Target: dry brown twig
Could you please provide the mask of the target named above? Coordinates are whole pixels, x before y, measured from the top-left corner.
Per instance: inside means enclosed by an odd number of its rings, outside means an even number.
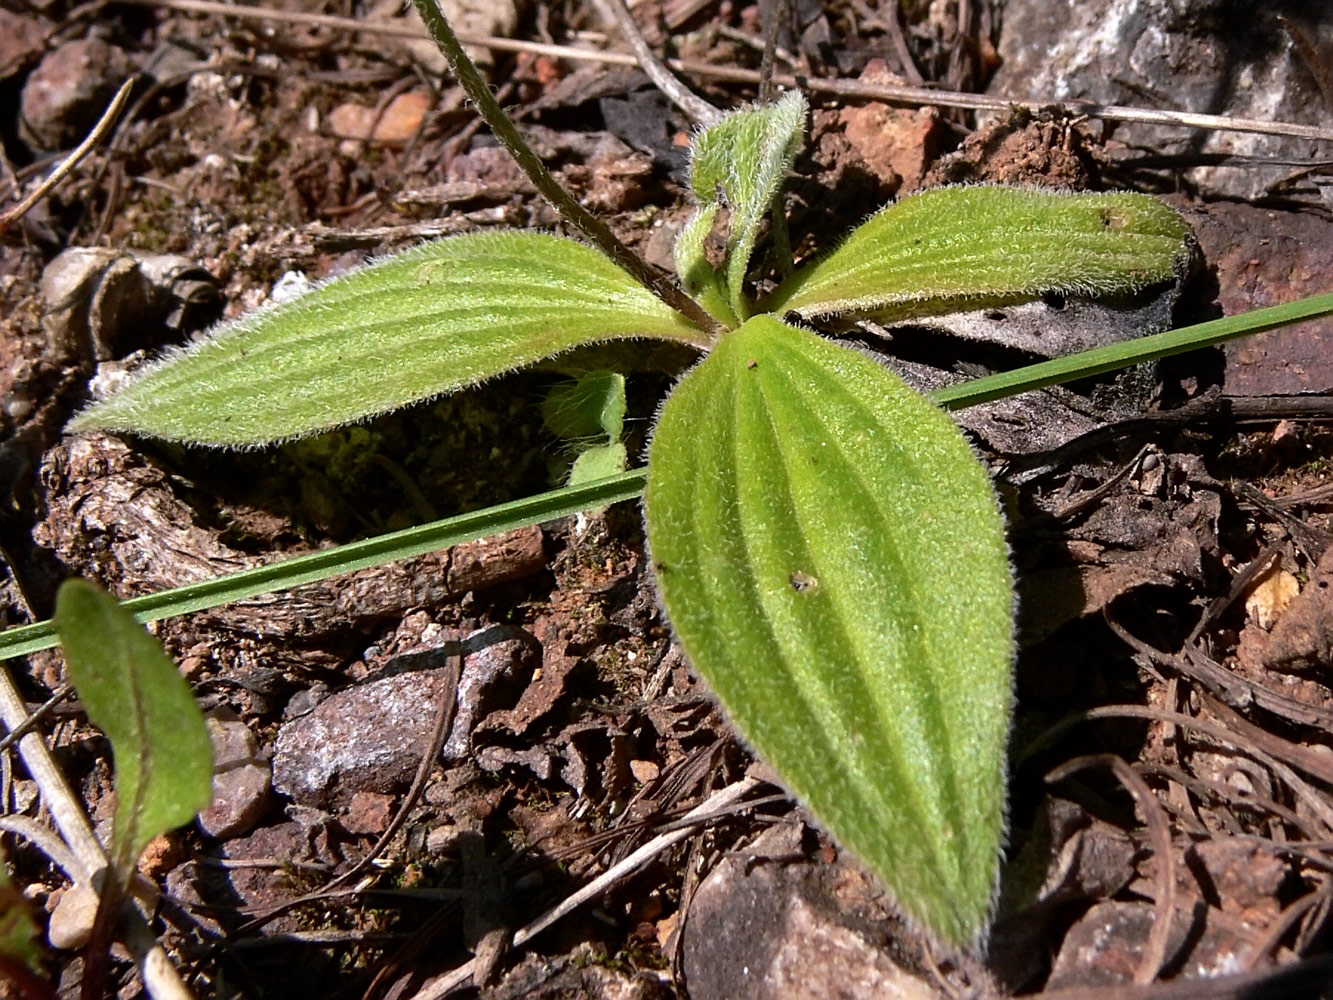
[[[778,75],[773,80],[784,88],[914,106],[933,105],[1007,114],[1019,108],[1034,112],[1056,109],[1109,121],[1123,121],[1183,128],[1279,135],[1333,142],[1333,128],[1177,111],[1152,110],[1084,101],[1014,101],[977,94],[927,88],[867,84],[859,81],[806,78]],[[369,22],[334,16],[270,10],[206,0],[122,0],[126,3],[235,18],[327,27],[344,31],[372,33],[392,37],[420,39],[426,36],[414,25]],[[638,66],[640,61],[632,55],[478,35],[459,34],[461,42],[505,52],[525,52],[574,61],[593,61],[611,65]],[[753,70],[675,59],[665,61],[672,71],[729,82],[758,85],[761,74]]]
[[[1135,985],[1147,985],[1155,980],[1165,962],[1175,900],[1175,884],[1171,837],[1168,819],[1152,791],[1140,775],[1122,758],[1110,754],[1095,754],[1072,759],[1049,772],[1046,777],[1048,783],[1056,783],[1078,771],[1095,767],[1107,767],[1132,795],[1143,811],[1156,859],[1156,894],[1153,923],[1133,978]]]
[[[519,948],[548,927],[586,902],[595,898],[663,851],[689,836],[699,824],[708,822],[732,811],[732,807],[760,784],[759,779],[747,777],[714,793],[684,817],[688,824],[654,838],[572,894],[558,905],[515,933],[510,944],[510,948]],[[475,963],[470,961],[449,973],[434,980],[413,996],[412,1000],[438,1000],[471,980]]]
[[[4,234],[57,186],[103,139],[114,125],[127,101],[134,82],[133,77],[124,82],[97,123],[82,142],[26,197],[17,205],[0,215],[0,237]]]

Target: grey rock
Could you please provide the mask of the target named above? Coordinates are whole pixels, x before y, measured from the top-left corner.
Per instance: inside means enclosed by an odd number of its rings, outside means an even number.
[[[457,710],[450,734],[443,747],[442,756],[447,761],[459,761],[469,756],[471,735],[476,726],[487,714],[506,703],[510,705],[530,676],[533,667],[540,662],[540,646],[530,634],[515,628],[499,627],[472,634],[464,645],[474,651],[467,653],[459,686]]]
[[[392,658],[378,678],[332,695],[307,714],[285,723],[278,732],[273,761],[273,786],[302,805],[319,807],[346,806],[357,791],[392,795],[406,789],[417,770],[438,701],[445,693],[445,658],[457,654],[458,646],[449,644],[434,649],[415,651]],[[520,629],[497,627],[471,634],[463,643],[465,658],[459,690],[459,706],[442,755],[448,760],[460,760],[469,753],[471,733],[477,722],[525,682],[539,656],[536,640]]]
[[[122,82],[132,72],[129,60],[124,52],[97,38],[89,38],[65,43],[46,55],[24,85],[20,100],[20,120],[25,141],[39,149],[54,150],[69,148],[81,141],[101,116]]]
[[[214,752],[213,800],[210,807],[199,816],[199,826],[207,835],[220,839],[227,839],[248,833],[257,825],[267,811],[271,801],[271,777],[269,764],[260,757],[257,742],[246,724],[228,706],[218,706],[208,713],[206,720]]]
[[[991,86],[992,94],[1016,100],[1080,100],[1325,126],[1329,112],[1311,72],[1272,7],[1216,0],[1008,0],[998,49],[1004,61]],[[1209,196],[1252,199],[1293,172],[1293,164],[1330,156],[1333,144],[1311,140],[1228,131],[1211,132],[1135,124],[1116,124],[1115,141],[1168,154],[1222,154],[1279,157],[1292,162],[1267,166],[1199,166],[1187,171],[1189,179]],[[1333,5],[1308,4],[1299,30],[1312,39],[1333,39]]]
[[[683,965],[691,1000],[824,1000],[828,998],[892,1000],[937,1000],[941,995],[923,979],[900,967],[869,927],[849,914],[860,908],[854,900],[836,897],[814,864],[789,862],[799,849],[801,829],[798,825],[767,830],[750,850],[758,859],[728,854],[700,884],[684,926]]]

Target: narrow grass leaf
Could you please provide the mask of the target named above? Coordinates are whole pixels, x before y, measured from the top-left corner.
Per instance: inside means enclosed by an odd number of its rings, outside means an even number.
[[[339,426],[467,386],[584,344],[639,336],[703,343],[702,333],[598,252],[579,243],[546,234],[515,232],[456,236],[429,243],[331,281],[295,301],[267,308],[224,328],[205,341],[161,361],[125,387],[75,418],[71,430],[99,429],[219,446],[252,446]]]
[[[981,934],[991,908],[1004,823],[1006,741],[1011,711],[1012,587],[1003,523],[988,475],[949,416],[876,362],[768,316],[757,316],[723,339],[667,400],[652,442],[645,507],[653,564],[667,613],[685,649],[744,735],[834,836],[878,873],[906,911],[949,942],[966,946]]]
[[[980,308],[1031,299],[1047,293],[1093,296],[1127,292],[1172,279],[1188,254],[1188,227],[1181,216],[1160,200],[1139,193],[1071,194],[1001,186],[935,188],[892,203],[854,231],[838,249],[792,276],[772,297],[771,311],[812,317],[853,312],[888,319]]]
[[[211,579],[124,601],[122,607],[140,622],[160,620],[284,590],[347,573],[388,563],[640,496],[646,476],[644,469],[636,469],[602,480],[559,489],[484,509],[255,567]],[[56,646],[58,642],[52,622],[48,620],[0,631],[0,659],[19,656]]]
[[[951,411],[1078,379],[1091,377],[1142,362],[1201,349],[1302,321],[1333,315],[1333,293],[1326,293],[1293,302],[1252,311],[1093,349],[954,385],[935,391],[931,397]]]
[[[116,600],[85,580],[69,580],[58,591],[54,622],[65,651],[68,672],[91,721],[106,734],[113,748],[117,797],[112,856],[133,863],[151,838],[190,821],[211,801],[213,761],[211,744],[202,714],[190,689],[160,645]]]
[[[746,318],[748,306],[744,293],[744,282],[761,227],[786,178],[803,137],[808,104],[800,93],[793,90],[772,105],[755,105],[731,113],[699,134],[692,147],[691,188],[706,212],[720,200],[730,211],[727,245],[726,281],[732,311],[738,319]],[[691,274],[701,273],[702,240],[699,233],[690,230],[686,266],[682,276],[689,285]]]
[[[639,468],[602,481],[557,490],[464,515],[218,577],[212,580],[139,597],[124,603],[140,622],[147,622],[198,611],[410,557],[501,532],[641,495],[646,472]],[[1157,358],[1203,348],[1297,322],[1333,315],[1333,292],[1196,325],[1018,369],[939,390],[930,397],[950,411]],[[58,644],[50,620],[0,630],[0,659],[26,655]],[[1089,366],[1088,357],[1101,360]]]

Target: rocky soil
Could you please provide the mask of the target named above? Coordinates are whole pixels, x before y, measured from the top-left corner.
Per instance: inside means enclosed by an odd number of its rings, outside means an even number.
[[[962,997],[1047,992],[1065,997],[1322,996],[1333,973],[1333,429],[1333,323],[1310,322],[1124,375],[959,414],[993,469],[1008,508],[1021,603],[1009,842],[995,927],[986,957],[950,955],[898,918],[882,889],[821,833],[746,753],[673,643],[648,581],[638,508],[629,503],[154,625],[207,711],[220,761],[213,806],[194,826],[160,838],[140,866],[163,892],[154,928],[194,996],[413,997],[455,989],[490,998]],[[572,456],[540,419],[554,372],[528,372],[356,427],[258,452],[220,453],[61,430],[89,395],[154,353],[283,292],[433,235],[503,226],[562,227],[475,119],[416,24],[395,5],[283,0],[258,19],[145,0],[85,6],[42,0],[0,9],[0,213],[16,204],[93,126],[124,79],[137,74],[127,113],[60,186],[0,232],[0,614],[7,626],[49,617],[60,580],[84,575],[127,598],[544,491],[561,482]],[[807,253],[893,196],[930,184],[992,182],[1156,192],[1188,216],[1199,244],[1193,273],[1132,303],[1047,302],[892,331],[837,329],[927,384],[1333,289],[1330,141],[1126,123],[1050,110],[973,116],[946,106],[831,99],[812,86],[813,123],[788,204],[794,245]],[[1040,102],[1073,99],[1320,125],[1333,119],[1333,20],[1294,3],[1259,12],[1217,0],[1064,4],[795,2],[777,67],[809,78],[936,86]],[[501,97],[565,184],[651,262],[669,267],[672,239],[688,213],[684,184],[690,123],[636,69],[477,45]],[[653,0],[635,7],[642,32],[688,60],[755,70],[771,4]],[[570,2],[454,10],[467,32],[625,52],[589,5]],[[109,746],[66,698],[38,724],[103,834],[113,813]],[[516,934],[745,775],[760,785],[535,933]],[[58,865],[32,840],[6,833],[3,849],[24,901],[45,929],[71,890]],[[638,456],[660,396],[688,357],[631,357],[628,451]],[[64,683],[58,650],[7,663],[33,709]],[[5,816],[46,819],[33,779],[7,751],[0,786]],[[87,956],[57,933],[45,968],[58,995],[76,995]],[[458,663],[457,711],[438,758],[422,763]],[[696,79],[698,91],[722,108],[755,98],[753,85]],[[107,993],[141,995],[138,971],[116,951]]]

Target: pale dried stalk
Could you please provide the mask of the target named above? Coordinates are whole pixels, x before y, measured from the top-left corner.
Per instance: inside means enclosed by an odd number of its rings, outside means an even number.
[[[124,82],[97,123],[86,137],[54,171],[19,204],[0,215],[0,237],[47,195],[97,146],[113,126],[127,102],[134,81],[132,77]]]
[[[682,826],[655,837],[568,897],[558,905],[514,934],[510,947],[518,948],[567,914],[588,901],[600,895],[663,851],[691,835],[697,826],[729,811],[730,807],[761,783],[756,779],[747,777],[714,793],[705,801],[682,818]],[[471,980],[475,963],[471,961],[429,983],[410,1000],[439,1000]]]
[[[94,874],[106,868],[107,857],[88,820],[82,805],[74,795],[40,735],[31,732],[18,741],[18,751],[73,858],[65,858],[81,868],[82,881],[89,881]],[[192,996],[139,912],[127,906],[123,916],[124,940],[136,961],[145,987],[154,1000],[192,1000]],[[0,720],[10,732],[24,724],[28,710],[7,668],[0,663]]]

